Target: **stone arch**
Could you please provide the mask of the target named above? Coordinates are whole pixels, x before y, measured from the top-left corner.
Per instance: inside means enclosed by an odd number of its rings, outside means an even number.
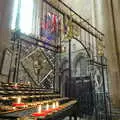
[[[76,75],[78,65],[81,61],[83,58],[86,62],[87,57],[85,53],[84,52],[80,52],[74,57],[73,62],[73,70],[75,71],[73,71]]]

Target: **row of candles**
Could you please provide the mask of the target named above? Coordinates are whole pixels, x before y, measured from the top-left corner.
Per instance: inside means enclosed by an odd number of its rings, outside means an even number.
[[[57,112],[62,109],[62,106],[59,106],[59,102],[53,102],[51,107],[48,102],[46,105],[46,108],[44,109],[42,109],[42,105],[39,105],[38,107],[38,111],[37,112],[32,114],[33,117],[47,117],[45,116],[50,115],[54,113],[55,112]]]
[[[52,100],[48,100],[41,102],[37,101],[39,102],[27,103],[23,103],[22,101],[22,97],[16,97],[17,99],[16,103],[13,103],[13,106],[16,107],[26,107],[26,105],[31,106],[39,105],[39,104],[52,103],[53,102],[54,103],[56,101],[62,100],[60,98]],[[55,104],[58,105],[58,103]]]
[[[51,100],[42,101],[41,103],[41,101],[30,103],[24,103],[23,104],[22,99],[21,97],[17,97],[17,99],[16,103],[13,103],[11,107],[13,108],[10,110],[10,111],[12,110],[13,112],[13,110],[16,111],[20,109],[20,110],[24,109],[28,110],[26,109],[32,108],[36,108],[36,112],[31,115],[31,116],[36,117],[45,118],[45,117],[61,110],[73,104],[75,104],[76,101],[71,101],[66,103],[62,105],[59,105],[59,101],[64,100],[69,98],[62,98]]]
[[[30,104],[33,108],[33,106],[38,106],[37,112],[32,114],[33,117],[44,117],[58,111],[64,108],[64,106],[60,106],[58,101],[46,101],[46,103],[42,102],[28,103],[29,104],[24,103],[23,104],[20,96],[19,98],[18,96],[17,101],[16,103],[13,103],[13,107],[14,109],[19,108],[25,108],[29,106]]]
[[[47,97],[59,97],[59,95],[57,94],[53,95],[38,95],[26,96],[22,96],[20,97],[24,99],[29,98],[34,98]],[[11,96],[7,97],[2,97],[4,96],[1,97],[0,95],[0,100],[2,100],[15,99],[19,97],[17,96],[13,96],[9,97]]]
[[[48,115],[50,115],[63,109],[71,105],[76,103],[76,100],[72,100],[74,101],[71,101],[67,103],[60,106],[59,103],[60,102],[55,102],[52,104],[52,108],[48,105],[50,104],[46,104],[46,109],[42,111],[42,107],[43,106],[39,105],[38,110],[37,112],[32,114],[33,117],[42,117],[43,118],[47,116]]]

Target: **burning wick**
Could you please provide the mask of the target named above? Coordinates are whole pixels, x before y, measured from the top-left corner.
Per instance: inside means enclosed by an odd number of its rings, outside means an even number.
[[[47,110],[49,110],[49,104],[47,102],[46,109]]]
[[[52,106],[53,108],[54,110],[55,108],[55,101]]]
[[[59,107],[59,102],[56,102],[56,107]]]
[[[18,97],[17,102],[19,105],[21,102],[21,97]]]
[[[17,83],[15,83],[15,87],[17,87]]]
[[[13,88],[18,88],[18,84],[16,82],[15,85],[14,84]]]
[[[17,100],[17,102],[12,104],[14,105],[12,106],[17,107],[27,107],[25,104],[21,102],[21,97],[18,97]]]
[[[16,107],[13,107],[13,110],[16,110]]]
[[[47,114],[48,113],[42,112],[42,106],[40,104],[38,107],[38,111],[37,112],[32,114],[32,116],[37,117],[45,117]]]
[[[28,86],[29,85],[32,83],[28,82]]]
[[[41,105],[39,105],[38,109],[38,113],[41,113],[42,109]]]

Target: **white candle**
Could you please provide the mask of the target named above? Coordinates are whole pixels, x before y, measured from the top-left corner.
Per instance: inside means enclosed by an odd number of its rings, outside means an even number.
[[[38,108],[38,113],[41,113],[42,109],[42,106],[40,104]]]

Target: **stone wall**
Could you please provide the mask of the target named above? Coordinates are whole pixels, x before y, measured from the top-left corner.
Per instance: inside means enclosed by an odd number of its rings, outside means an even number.
[[[113,106],[114,107],[120,107],[120,90],[119,92],[120,86],[120,46],[120,35],[119,37],[120,31],[120,23],[119,18],[120,20],[120,13],[119,15],[120,9],[120,7],[119,0],[94,0],[94,9],[95,13],[94,16],[95,26],[101,31],[105,34],[105,54],[108,60],[109,76],[110,93],[111,95]]]
[[[91,15],[92,11],[92,10],[91,6],[92,8],[91,4],[91,0],[73,0],[75,1],[71,0],[63,0],[63,2],[64,2],[68,5],[81,16],[85,19],[91,23],[92,21],[91,22],[92,18],[92,13]]]
[[[3,55],[4,50],[8,47],[8,43],[11,38],[10,35],[10,26],[12,15],[12,10],[13,6],[12,8],[13,2],[15,0],[0,0],[0,64],[1,66],[1,62]],[[1,75],[0,76],[0,81],[5,81],[6,79],[6,77]]]

